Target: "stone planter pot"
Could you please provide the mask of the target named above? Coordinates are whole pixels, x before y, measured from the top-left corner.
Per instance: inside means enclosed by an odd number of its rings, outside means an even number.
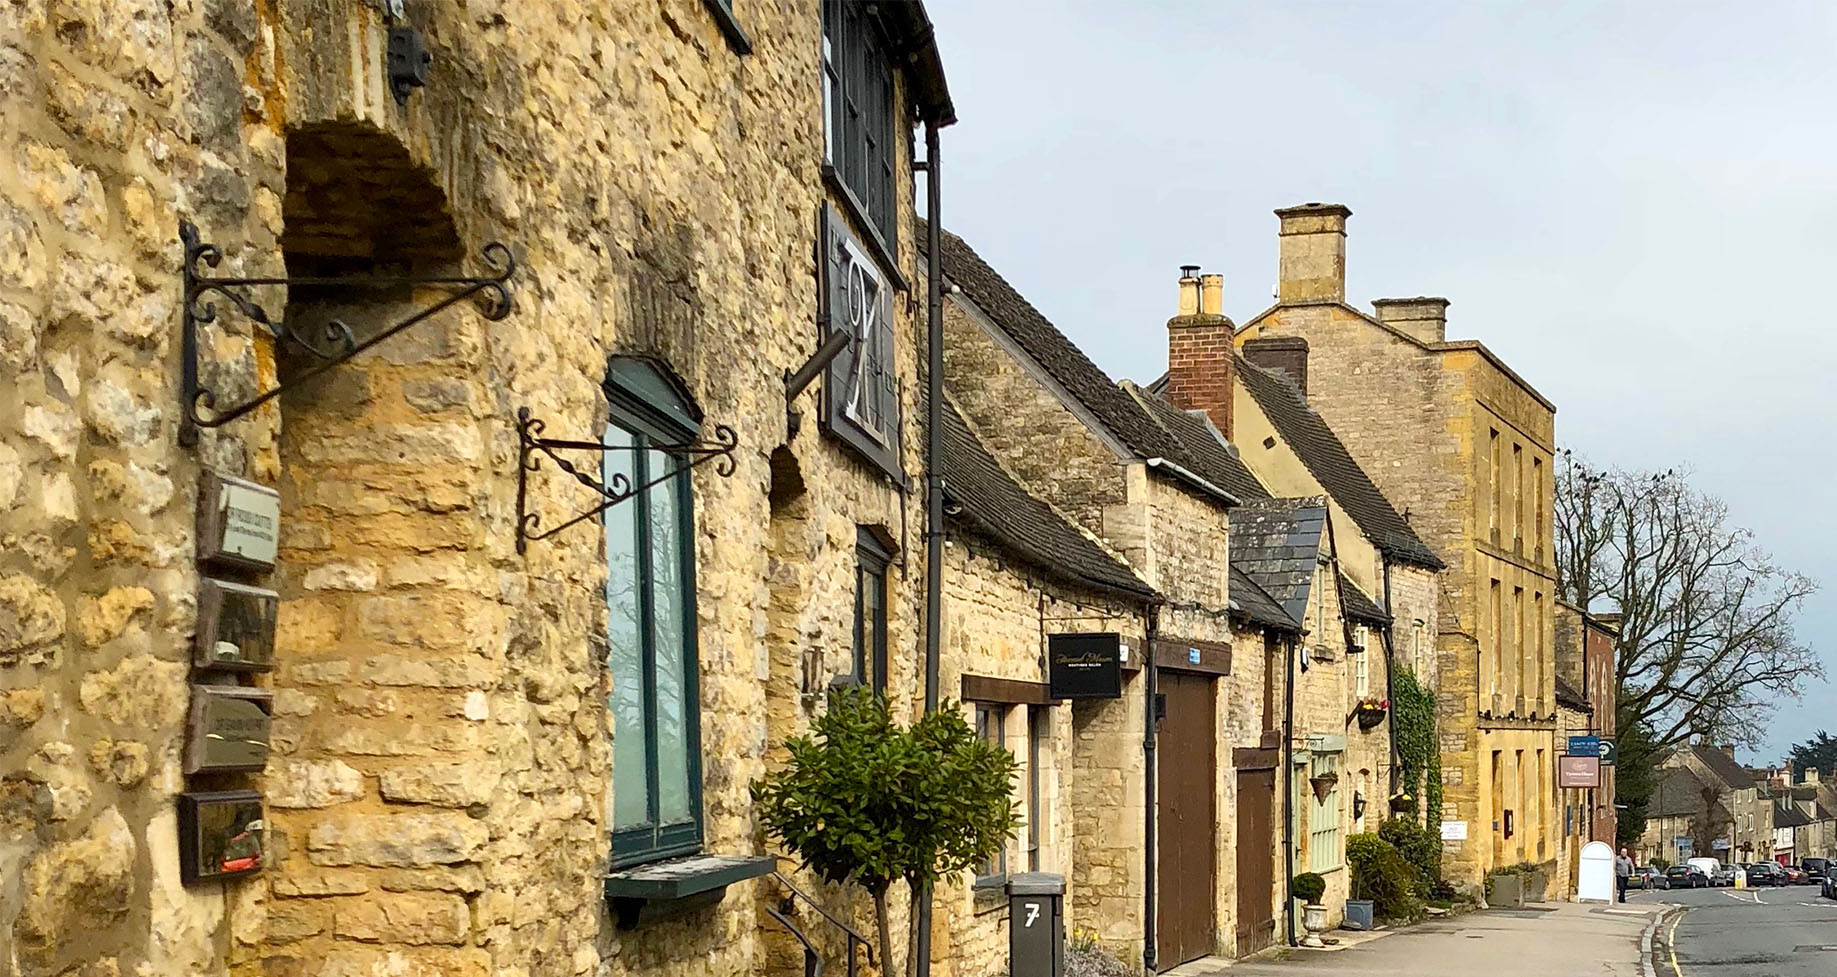
[[[1489,880],[1487,898],[1488,904],[1495,908],[1521,908],[1524,904],[1524,881],[1522,877],[1514,874],[1501,874],[1492,876]]]
[[[1306,904],[1304,908],[1303,925],[1308,934],[1302,941],[1303,946],[1318,948],[1325,946],[1319,935],[1326,930],[1326,906],[1317,904]]]
[[[1375,928],[1374,902],[1370,900],[1352,899],[1346,902],[1342,927],[1346,929],[1369,931]]]
[[[1548,873],[1540,869],[1523,878],[1523,898],[1526,903],[1544,903],[1547,899],[1548,881]]]

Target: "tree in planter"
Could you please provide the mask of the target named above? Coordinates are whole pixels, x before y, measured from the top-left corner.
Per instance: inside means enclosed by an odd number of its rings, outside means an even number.
[[[1318,905],[1326,889],[1325,879],[1317,873],[1307,872],[1294,876],[1291,887],[1293,897],[1308,905]]]
[[[993,858],[1020,824],[1011,789],[1018,765],[1010,751],[978,738],[951,703],[904,729],[895,723],[885,700],[863,688],[837,690],[810,733],[788,742],[790,760],[782,770],[752,785],[757,817],[763,828],[827,882],[858,884],[874,902],[883,973],[893,974],[887,895],[892,882],[904,880],[915,899],[926,886]],[[910,976],[914,971],[917,933],[914,911],[904,970]]]

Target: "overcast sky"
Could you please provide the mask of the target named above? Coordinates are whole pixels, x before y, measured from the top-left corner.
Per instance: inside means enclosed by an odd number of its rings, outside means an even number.
[[[1165,320],[1174,312],[1179,264],[1226,275],[1226,313],[1241,322],[1268,306],[1276,270],[1276,208],[1312,200],[1349,205],[1348,300],[1368,310],[1371,298],[1431,294],[1450,298],[1448,337],[1481,339],[1558,406],[1558,440],[1599,462],[1642,467],[1688,466],[1785,565],[1811,573],[1830,587],[1806,609],[1800,633],[1827,654],[1837,646],[1837,528],[1830,513],[1837,323],[1826,293],[1837,269],[1837,3],[1383,3],[1030,0],[929,0],[960,122],[943,137],[944,220],[1113,376],[1150,380],[1165,368]],[[1837,692],[1813,682],[1801,702],[1783,701],[1761,762],[1820,727],[1837,731]]]

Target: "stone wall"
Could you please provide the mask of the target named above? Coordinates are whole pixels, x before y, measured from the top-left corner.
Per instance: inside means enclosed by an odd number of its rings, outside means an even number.
[[[1309,340],[1309,399],[1388,498],[1450,567],[1440,575],[1436,638],[1439,730],[1443,745],[1444,819],[1468,822],[1469,840],[1445,844],[1444,871],[1448,878],[1474,886],[1489,868],[1517,860],[1521,846],[1493,837],[1492,825],[1515,800],[1493,797],[1486,782],[1494,749],[1512,757],[1520,748],[1555,755],[1550,609],[1555,591],[1550,564],[1553,413],[1474,342],[1426,343],[1340,303],[1344,300],[1276,306],[1247,323],[1237,336],[1239,344],[1258,337],[1298,336]],[[1494,545],[1490,537],[1490,465],[1486,433],[1494,426],[1518,434],[1526,449],[1545,461],[1544,546]],[[1517,711],[1515,685],[1494,717],[1493,712],[1489,581],[1500,578],[1509,602],[1512,585],[1525,587],[1528,615],[1535,593],[1544,594],[1543,644],[1527,641],[1534,654],[1542,647],[1542,687],[1535,686],[1540,660],[1527,660],[1527,706]],[[1552,859],[1557,835],[1548,832],[1524,857]]]
[[[1023,765],[1014,788],[1025,820],[1039,819],[1039,851],[1031,858],[1025,846],[1030,830],[1024,825],[1007,850],[1008,872],[1043,871],[1066,876],[1066,927],[1098,930],[1106,948],[1128,963],[1140,960],[1140,847],[1109,850],[1127,836],[1127,811],[1134,810],[1139,831],[1142,798],[1140,725],[1106,727],[1089,719],[1094,712],[1128,712],[1125,700],[1064,702],[1048,705],[1008,705],[1004,739]],[[1138,650],[1143,639],[1143,610],[1106,596],[1057,583],[1034,568],[1006,556],[999,544],[958,526],[952,530],[946,550],[944,644],[940,673],[945,697],[960,700],[964,675],[1045,683],[1046,636],[1054,633],[1116,631]],[[1005,973],[1008,958],[1007,895],[999,886],[974,887],[971,873],[937,889],[933,973],[981,977]],[[1045,712],[1050,744],[1040,758],[1041,811],[1031,809],[1028,724],[1035,710]],[[1108,913],[1132,900],[1135,909],[1112,918]],[[965,702],[966,719],[974,720],[973,704]]]
[[[516,554],[514,409],[529,405],[556,437],[596,439],[607,415],[600,387],[610,354],[653,356],[678,375],[711,424],[732,425],[741,444],[732,477],[695,474],[705,845],[716,852],[760,852],[746,787],[767,768],[767,748],[806,723],[813,705],[796,691],[847,667],[857,526],[879,526],[898,544],[890,596],[894,683],[907,703],[917,702],[920,509],[905,493],[809,425],[789,445],[782,379],[816,348],[815,218],[821,201],[820,16],[816,0],[743,5],[752,54],[738,57],[701,0],[591,11],[566,4],[410,3],[408,15],[435,54],[430,83],[399,107],[382,80],[383,6],[358,0],[147,2],[36,0],[0,8],[0,140],[16,165],[0,169],[0,405],[0,762],[5,766],[0,945],[25,973],[290,973],[502,974],[739,973],[764,967],[751,882],[716,907],[631,932],[616,930],[601,902],[609,800],[602,545],[591,523]],[[217,274],[474,270],[483,241],[502,238],[517,252],[516,312],[493,324],[463,306],[378,347],[306,389],[181,449],[176,443],[178,218],[186,216],[225,254]],[[192,568],[194,485],[204,466],[279,486],[283,493],[279,670],[257,682],[275,691],[274,761],[264,775],[186,783],[177,768],[197,581]],[[253,880],[184,888],[178,878],[173,796],[184,788],[260,786],[270,807],[268,870]],[[228,402],[293,366],[225,303],[206,337],[206,377]],[[343,313],[362,331],[431,296],[266,291],[260,301],[304,324]],[[546,529],[592,502],[586,490],[545,464],[531,490]],[[916,418],[920,306],[894,302],[906,419]],[[909,145],[895,147],[901,221],[911,223]],[[805,501],[771,506],[777,470],[794,471]],[[909,233],[896,258],[905,279],[919,279]],[[906,426],[906,470],[918,475],[919,428]],[[795,406],[812,418],[820,383]]]

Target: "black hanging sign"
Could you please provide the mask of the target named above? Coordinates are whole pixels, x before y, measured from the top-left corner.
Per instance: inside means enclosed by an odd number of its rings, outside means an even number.
[[[1121,636],[1116,633],[1074,633],[1049,635],[1048,642],[1049,695],[1054,699],[1089,699],[1120,698],[1122,694],[1121,664],[1122,654]]]

